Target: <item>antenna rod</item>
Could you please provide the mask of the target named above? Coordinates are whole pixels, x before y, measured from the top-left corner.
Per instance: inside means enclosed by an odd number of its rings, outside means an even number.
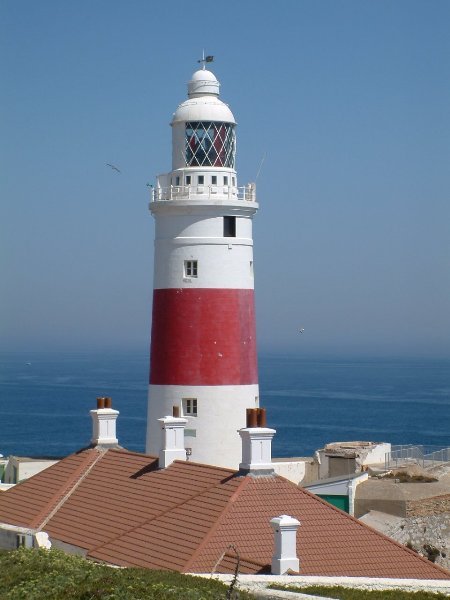
[[[255,182],[255,184],[257,180],[261,171],[262,167],[266,157],[266,152],[265,152],[262,158],[260,163],[259,168],[256,175]]]

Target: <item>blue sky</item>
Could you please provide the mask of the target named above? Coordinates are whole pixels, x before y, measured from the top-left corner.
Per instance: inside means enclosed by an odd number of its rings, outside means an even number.
[[[320,354],[450,356],[450,203],[450,35],[450,3],[444,0],[307,2],[303,0],[227,2],[85,1],[76,2],[3,0],[0,8],[1,120],[1,253],[2,309],[0,350],[147,348],[149,343],[153,257],[153,222],[147,208],[147,183],[170,168],[170,116],[186,95],[186,86],[203,48],[216,57],[213,70],[221,82],[222,98],[229,103],[238,121],[238,177],[241,184],[254,180],[263,155],[267,156],[257,182],[260,207],[254,226],[258,340],[260,350]],[[108,162],[119,165],[120,175],[104,165]]]

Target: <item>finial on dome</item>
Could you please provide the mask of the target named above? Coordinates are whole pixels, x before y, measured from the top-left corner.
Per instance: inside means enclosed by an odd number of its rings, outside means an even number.
[[[213,62],[215,56],[209,55],[205,57],[205,52],[203,48],[202,55],[202,59],[201,59],[196,62],[201,63],[202,63],[202,69],[205,70],[205,67],[206,63]]]

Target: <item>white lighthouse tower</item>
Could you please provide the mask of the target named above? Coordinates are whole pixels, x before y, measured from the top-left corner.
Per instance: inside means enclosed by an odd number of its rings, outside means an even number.
[[[236,122],[230,108],[219,99],[219,81],[204,67],[194,73],[188,85],[188,99],[178,106],[172,120],[172,169],[170,173],[158,176],[150,204],[150,210],[155,219],[154,283],[147,434],[146,451],[158,455],[161,434],[158,419],[171,414],[174,405],[186,420],[185,443],[190,460],[237,468],[242,459],[240,439],[236,431],[246,425],[246,409],[259,406],[254,306],[252,218],[258,208],[254,184],[238,187],[235,165],[236,144],[235,133]]]

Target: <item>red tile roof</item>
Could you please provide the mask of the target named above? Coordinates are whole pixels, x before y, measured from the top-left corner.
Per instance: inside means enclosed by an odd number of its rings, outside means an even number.
[[[158,470],[156,458],[119,449],[103,451],[88,449],[71,456],[0,495],[0,522],[45,530],[54,542],[60,541],[82,548],[90,557],[117,565],[169,569],[185,572],[233,572],[236,562],[233,546],[241,556],[240,573],[266,572],[273,554],[273,532],[269,524],[270,518],[287,513],[302,522],[297,534],[297,547],[301,574],[439,579],[450,579],[449,573],[279,476],[244,476],[231,470],[197,463],[176,461],[168,469]]]
[[[47,515],[55,508],[57,504],[76,484],[85,471],[100,457],[100,453],[95,449],[91,449],[73,454],[40,473],[36,476],[18,484],[7,491],[14,492],[2,495],[2,502],[0,506],[0,521],[15,525],[25,525],[29,527],[37,528]]]

